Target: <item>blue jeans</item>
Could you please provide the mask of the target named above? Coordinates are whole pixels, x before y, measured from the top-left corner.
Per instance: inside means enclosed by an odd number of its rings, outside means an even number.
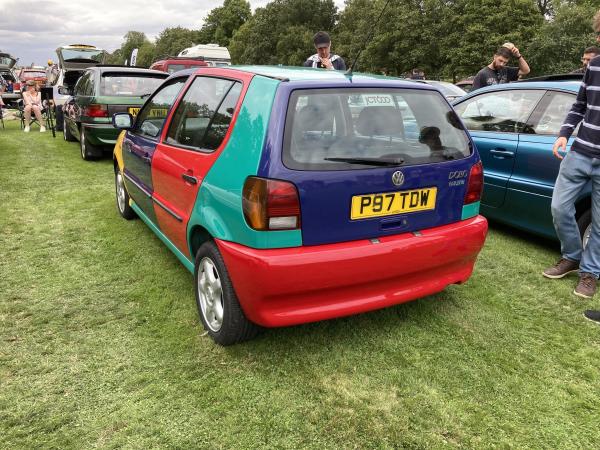
[[[600,167],[600,159],[589,157],[573,151],[569,151],[561,163],[559,172],[553,192],[551,207],[554,226],[561,243],[561,256],[572,261],[580,261],[580,273],[592,273],[597,279],[600,275],[600,219]],[[575,216],[576,211],[575,204],[581,191],[590,180],[592,184],[591,210],[592,222],[591,235],[584,251],[580,235]]]

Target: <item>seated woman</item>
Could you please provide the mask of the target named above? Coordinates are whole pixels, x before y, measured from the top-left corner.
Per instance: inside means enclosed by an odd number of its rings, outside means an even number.
[[[45,132],[46,128],[43,124],[42,113],[41,115],[42,107],[41,94],[36,89],[34,80],[29,80],[26,84],[26,90],[23,94],[25,121],[25,126],[24,131],[29,133],[30,129],[31,116],[32,110],[40,125],[40,132]]]

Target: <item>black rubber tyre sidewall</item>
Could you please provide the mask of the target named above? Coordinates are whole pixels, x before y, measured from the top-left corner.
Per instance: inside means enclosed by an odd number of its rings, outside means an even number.
[[[117,177],[119,170],[118,168],[115,172],[115,197],[117,210],[122,217],[127,220],[131,220],[137,217],[137,215],[134,210],[130,207],[129,203],[130,197],[124,185],[123,187],[125,194],[125,203],[123,212],[120,210],[118,200],[118,194],[117,183],[118,185]]]
[[[62,109],[62,105],[58,105],[56,106],[55,107],[55,130],[58,131],[63,131],[64,123],[64,117]]]
[[[97,147],[89,143],[86,135],[85,128],[82,123],[80,126],[80,154],[82,158],[87,161],[97,160],[101,154],[101,150]],[[85,147],[85,155],[84,152],[84,145]]]
[[[63,122],[63,137],[65,141],[70,142],[74,142],[78,140],[72,134],[67,124]]]
[[[194,288],[197,308],[200,319],[205,329],[214,341],[216,343],[223,346],[231,345],[252,339],[258,334],[260,327],[248,320],[244,314],[240,305],[232,284],[223,259],[214,241],[210,240],[202,244],[196,253],[194,275]],[[202,312],[198,290],[198,274],[200,261],[205,257],[209,257],[216,267],[220,278],[223,295],[223,322],[219,331],[213,332],[207,324]]]
[[[577,219],[577,223],[581,239],[582,239],[583,242],[583,236],[585,231],[587,227],[591,222],[591,209],[587,209],[587,210],[583,212],[579,218]]]

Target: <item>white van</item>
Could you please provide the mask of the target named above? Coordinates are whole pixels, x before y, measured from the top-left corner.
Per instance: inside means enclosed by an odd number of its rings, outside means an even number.
[[[209,66],[227,66],[231,65],[231,59],[229,51],[226,47],[221,47],[217,44],[202,44],[194,46],[185,49],[178,54],[178,57],[202,57]]]

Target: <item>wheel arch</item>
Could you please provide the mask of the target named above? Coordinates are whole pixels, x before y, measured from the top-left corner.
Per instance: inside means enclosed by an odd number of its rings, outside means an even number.
[[[190,254],[192,258],[192,262],[195,257],[198,250],[203,243],[213,239],[213,237],[209,231],[206,228],[199,224],[196,224],[191,227],[189,231],[189,239],[188,239]]]

